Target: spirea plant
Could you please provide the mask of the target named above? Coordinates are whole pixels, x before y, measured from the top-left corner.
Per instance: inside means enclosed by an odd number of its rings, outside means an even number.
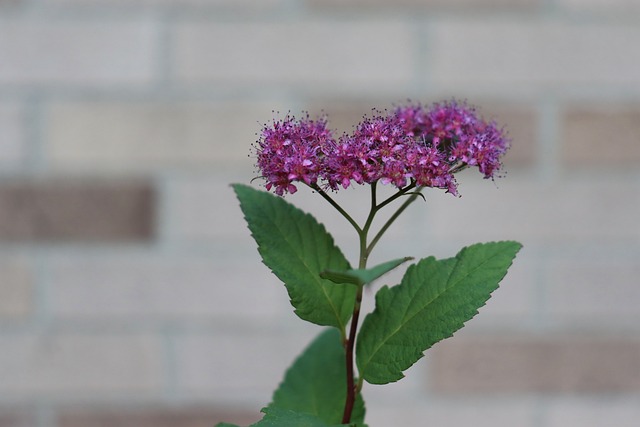
[[[486,302],[506,274],[521,245],[513,241],[481,243],[465,247],[453,257],[445,259],[423,258],[410,265],[398,285],[380,287],[375,296],[375,309],[367,314],[361,312],[363,289],[384,274],[414,259],[405,256],[374,266],[367,265],[370,255],[384,234],[402,213],[428,189],[439,189],[458,196],[456,173],[468,168],[477,168],[484,178],[493,179],[501,169],[501,160],[510,145],[505,133],[495,122],[485,121],[466,103],[453,100],[427,106],[411,104],[365,118],[351,132],[336,139],[328,128],[326,119],[295,118],[289,115],[265,126],[254,148],[260,177],[264,179],[267,192],[238,184],[233,185],[243,213],[264,263],[285,285],[296,315],[303,320],[325,327],[287,371],[256,427],[290,427],[365,426],[365,406],[362,394],[363,384],[388,384],[402,379],[405,371],[420,359],[426,350],[464,326]],[[353,227],[359,243],[359,259],[351,265],[326,229],[314,217],[286,202],[282,196],[295,193],[300,185],[308,187],[334,207]],[[370,199],[364,201],[370,208],[364,223],[359,223],[331,197],[333,193],[356,185],[369,186]],[[372,229],[374,219],[384,208],[392,212],[378,230]],[[391,195],[381,199],[379,189],[381,185],[392,186]],[[217,427],[234,427],[224,422]]]

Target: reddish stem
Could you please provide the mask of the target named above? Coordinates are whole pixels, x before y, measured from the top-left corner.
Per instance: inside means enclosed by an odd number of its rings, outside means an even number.
[[[345,344],[346,352],[347,397],[346,395],[345,405],[342,422],[344,424],[348,424],[350,421],[356,398],[356,388],[354,374],[354,349],[356,337],[358,320],[359,316],[362,297],[362,287],[359,287],[356,297],[356,301],[354,306],[354,310],[351,322],[349,336]]]

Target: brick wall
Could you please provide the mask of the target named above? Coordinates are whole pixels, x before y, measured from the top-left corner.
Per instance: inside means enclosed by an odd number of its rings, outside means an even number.
[[[451,256],[463,244],[502,238],[518,239],[526,245],[502,287],[463,332],[437,346],[409,372],[406,380],[388,387],[365,386],[370,426],[411,426],[632,427],[640,416],[640,0],[395,0],[0,0],[0,427],[210,426],[223,419],[247,424],[256,419],[286,367],[317,330],[294,319],[282,286],[260,263],[228,183],[249,181],[254,174],[248,146],[273,111],[328,111],[336,127],[347,130],[364,112],[409,98],[429,102],[457,95],[483,107],[482,112],[508,125],[515,144],[507,159],[508,176],[492,184],[470,174],[461,177],[461,199],[435,192],[427,193],[428,204],[416,204],[391,232],[375,259],[411,255]],[[345,222],[309,194],[297,194],[289,200],[318,214],[353,258],[355,244]]]

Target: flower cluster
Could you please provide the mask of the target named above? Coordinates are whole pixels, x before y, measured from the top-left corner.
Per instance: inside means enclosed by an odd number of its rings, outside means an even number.
[[[420,187],[442,188],[455,195],[458,188],[453,174],[469,166],[477,167],[485,178],[492,178],[501,166],[501,158],[509,146],[509,140],[495,122],[486,122],[467,104],[453,100],[434,104],[427,108],[420,104],[401,106],[389,113],[380,113],[363,119],[351,134],[345,134],[336,140],[327,126],[326,119],[312,120],[307,117],[301,120],[288,116],[264,127],[256,146],[257,166],[266,182],[266,189],[274,188],[277,194],[294,193],[297,189],[293,182],[301,182],[314,187],[319,185],[334,190],[349,187],[353,182],[360,184],[379,182],[402,188],[410,184]]]

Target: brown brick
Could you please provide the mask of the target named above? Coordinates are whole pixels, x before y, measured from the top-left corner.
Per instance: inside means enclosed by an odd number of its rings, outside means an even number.
[[[130,409],[115,408],[110,410],[100,409],[94,411],[87,409],[65,411],[61,414],[57,423],[58,427],[128,427],[132,426],[139,427],[210,427],[222,421],[244,425],[250,424],[261,418],[259,414],[251,411],[209,408],[205,409],[199,408],[182,408],[178,409],[168,408]]]
[[[385,0],[309,0],[309,4],[312,9],[322,10],[351,8],[361,10],[392,9],[395,11],[404,9],[429,11],[436,10],[487,10],[489,11],[498,9],[505,10],[530,10],[538,6],[542,3],[540,0],[518,0],[514,1],[506,0],[396,0],[392,2]]]
[[[634,106],[610,106],[587,108],[582,107],[568,108],[562,116],[563,127],[561,136],[563,161],[570,167],[591,167],[596,166],[619,167],[635,167],[640,161],[640,111],[640,105]]]
[[[30,271],[26,261],[13,258],[4,258],[0,260],[0,292],[0,321],[7,320],[23,319],[31,312],[32,306],[32,279]]]
[[[481,105],[479,112],[486,120],[495,120],[500,127],[504,126],[512,142],[511,147],[505,156],[504,160],[506,168],[515,167],[525,167],[532,166],[537,160],[537,136],[538,118],[533,110],[527,106],[498,104],[490,104],[485,107]]]
[[[128,241],[148,240],[153,235],[154,192],[148,183],[128,181],[129,182],[79,181],[67,179],[44,182],[23,181],[3,184],[0,188],[0,240],[15,241]]]
[[[14,7],[27,2],[26,0],[0,0],[0,11],[4,8]],[[4,427],[4,426],[1,421],[3,420],[0,417],[0,427]]]
[[[327,115],[329,127],[337,132],[335,136],[339,136],[344,132],[351,133],[354,128],[363,118],[363,116],[371,116],[374,109],[378,110],[391,109],[394,107],[394,102],[382,99],[370,99],[366,100],[360,99],[313,99],[308,103],[307,108],[311,116],[315,117],[323,114]]]
[[[10,408],[0,407],[0,427],[32,427],[37,424],[33,414],[25,410]],[[2,4],[0,1],[0,7]]]
[[[479,114],[487,120],[495,120],[500,126],[504,126],[513,142],[511,148],[505,158],[505,166],[530,166],[536,161],[537,117],[532,109],[523,105],[511,105],[492,103],[486,105],[481,101],[471,103],[477,106]],[[361,100],[346,99],[342,100],[328,100],[314,99],[309,103],[308,108],[312,117],[323,114],[327,114],[330,128],[337,130],[336,137],[345,132],[350,133],[365,115],[371,115],[373,109],[384,110],[391,110],[403,102],[392,101],[379,99]]]
[[[439,344],[432,353],[433,387],[440,392],[467,393],[546,392],[577,393],[640,392],[640,339],[594,338],[569,336],[544,339],[533,337],[503,338],[479,337],[469,338],[461,337]]]

